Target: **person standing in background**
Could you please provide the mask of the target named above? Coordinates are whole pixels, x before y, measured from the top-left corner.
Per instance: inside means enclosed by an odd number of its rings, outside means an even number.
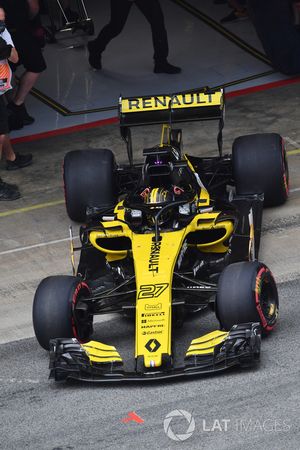
[[[89,59],[89,63],[94,69],[101,70],[102,66],[101,61],[101,56],[107,45],[110,41],[121,33],[124,27],[133,3],[139,8],[149,23],[151,27],[154,52],[154,73],[158,73],[177,74],[181,72],[181,69],[169,63],[167,59],[169,50],[167,34],[165,26],[163,12],[159,0],[111,0],[111,16],[110,21],[101,31],[96,39],[88,43]]]
[[[41,49],[39,41],[35,38],[32,26],[32,22],[39,13],[39,0],[0,0],[0,6],[5,10],[6,18],[6,24],[19,55],[19,64],[24,65],[25,71],[21,77],[14,96],[8,105],[10,129],[20,129],[25,125],[29,125],[34,122],[34,118],[29,115],[27,111],[24,103],[28,94],[37,81],[41,73],[46,69],[46,64]]]
[[[8,61],[14,63],[18,63],[18,55],[10,35],[5,26],[5,11],[0,7],[0,160],[3,152],[6,158],[7,164],[7,170],[15,170],[30,165],[32,161],[32,154],[22,155],[14,152],[8,134],[9,130],[7,116],[7,111],[3,96],[7,91],[11,89],[11,80],[12,74]],[[4,200],[5,201],[18,199],[20,196],[19,188],[15,185],[6,183],[0,178],[0,201]]]

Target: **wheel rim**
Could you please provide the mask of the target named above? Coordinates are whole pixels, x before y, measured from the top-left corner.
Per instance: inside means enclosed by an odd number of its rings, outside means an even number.
[[[256,300],[256,306],[261,322],[263,328],[267,331],[271,331],[276,323],[278,315],[278,298],[276,286],[273,279],[272,275],[268,268],[264,266],[259,271],[256,278],[255,296]]]
[[[286,196],[290,195],[289,194],[289,176],[288,165],[286,155],[285,147],[283,139],[282,140],[282,160],[283,182]]]
[[[81,342],[85,342],[88,341],[93,329],[93,317],[90,313],[87,304],[82,300],[89,296],[90,290],[86,283],[82,282],[77,287],[73,295],[72,304],[72,328],[74,336]]]
[[[277,308],[276,299],[274,295],[273,289],[269,283],[263,283],[260,302],[262,311],[268,323],[272,322],[274,320]]]

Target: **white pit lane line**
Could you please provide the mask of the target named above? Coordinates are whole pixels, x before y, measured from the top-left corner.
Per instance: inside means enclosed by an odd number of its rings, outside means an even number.
[[[26,378],[22,379],[14,378],[5,378],[1,377],[0,379],[0,383],[3,384],[37,384],[41,383],[41,380],[39,379],[34,379]],[[43,382],[45,382],[44,379]]]
[[[288,136],[283,137],[283,140],[287,142],[296,148],[299,148],[300,146],[300,144],[299,143]]]
[[[70,237],[66,238],[51,241],[39,243],[28,246],[20,247],[4,251],[0,252],[0,256],[28,250],[52,245],[64,242],[70,241]],[[73,238],[76,239],[76,237]]]

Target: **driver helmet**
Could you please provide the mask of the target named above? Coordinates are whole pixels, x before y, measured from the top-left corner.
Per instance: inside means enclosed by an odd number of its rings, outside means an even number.
[[[152,188],[151,190],[149,189],[144,198],[144,202],[149,205],[152,209],[156,209],[157,211],[168,204],[169,204],[173,201],[173,197],[172,193],[168,190],[164,188]],[[170,219],[171,213],[171,209],[169,209],[160,216],[159,221],[160,225],[164,223]],[[153,223],[154,217],[153,219],[153,215],[151,220]]]
[[[169,203],[172,202],[173,198],[171,192],[164,188],[154,188],[149,191],[145,197],[145,202],[146,204],[150,204],[154,206],[164,206]]]

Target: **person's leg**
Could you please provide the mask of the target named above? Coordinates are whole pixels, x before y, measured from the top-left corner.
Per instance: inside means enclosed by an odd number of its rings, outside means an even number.
[[[16,159],[16,156],[12,146],[9,138],[8,135],[2,135],[1,138],[2,153],[5,156],[6,160],[13,161]]]
[[[110,21],[100,32],[97,37],[94,41],[98,47],[98,51],[103,52],[110,41],[121,33],[127,20],[132,4],[132,2],[125,0],[111,0],[111,14]]]
[[[89,62],[92,67],[99,70],[102,68],[101,63],[101,55],[110,41],[121,33],[127,20],[132,4],[132,2],[125,0],[111,0],[111,14],[110,21],[100,32],[95,40],[89,41],[88,45],[89,57]]]
[[[24,103],[27,96],[35,84],[39,77],[40,73],[31,72],[26,70],[21,77],[13,98],[8,104],[8,109],[11,113],[10,120],[10,124],[15,124],[17,129],[25,125],[29,125],[33,123],[35,119],[29,115],[27,111]],[[15,128],[10,126],[10,130]],[[20,124],[20,127],[17,125]]]
[[[168,45],[168,41],[167,34],[165,26],[163,13],[160,4],[158,0],[151,0],[151,3],[147,0],[137,0],[136,4],[146,18],[149,23],[151,27],[153,44],[154,50],[154,61],[164,61],[167,59],[169,50]]]
[[[2,96],[0,96],[0,159],[1,159],[4,143],[6,139],[6,133],[8,133],[8,127],[6,107]],[[20,193],[17,186],[11,184],[5,183],[0,177],[0,201],[6,201],[18,199],[20,197]]]
[[[21,77],[19,83],[19,85],[14,98],[14,103],[18,106],[19,106],[24,103],[25,100],[28,94],[34,86],[40,75],[40,73],[36,73],[28,71],[25,71]]]
[[[40,75],[46,68],[46,64],[40,47],[36,40],[30,34],[13,33],[13,40],[20,57],[20,63],[24,66],[25,70],[19,82],[13,99],[8,105],[8,110],[10,114],[9,121],[10,123],[10,129],[14,129],[11,124],[15,123],[23,125],[31,125],[35,120],[28,114],[24,103],[28,94],[36,82]]]
[[[6,159],[7,164],[6,167],[7,170],[15,170],[20,169],[24,167],[26,167],[32,164],[32,154],[21,154],[17,152],[15,153],[8,135],[5,135],[3,140],[2,141],[2,152]]]
[[[154,58],[155,64],[154,73],[166,73],[173,74],[178,73],[182,70],[179,67],[173,66],[167,62],[168,52],[169,52],[168,43],[168,39],[166,30],[164,20],[163,12],[160,5],[159,0],[151,0],[151,3],[147,0],[136,0],[136,4],[146,18],[149,23],[151,27],[153,44],[154,50]]]
[[[288,75],[295,75],[300,73],[300,36],[299,32],[295,27],[293,14],[290,3],[285,0],[264,0],[263,2],[258,0],[249,0],[248,5],[249,13],[259,38],[268,57],[271,61],[276,70]]]
[[[2,96],[0,96],[0,147],[0,160],[2,155],[2,153],[6,160],[6,166],[7,170],[14,170],[22,168],[27,166],[32,163],[32,154],[21,154],[17,152],[15,153],[10,141],[9,135],[8,134],[9,130],[8,123],[8,116],[6,107]]]

